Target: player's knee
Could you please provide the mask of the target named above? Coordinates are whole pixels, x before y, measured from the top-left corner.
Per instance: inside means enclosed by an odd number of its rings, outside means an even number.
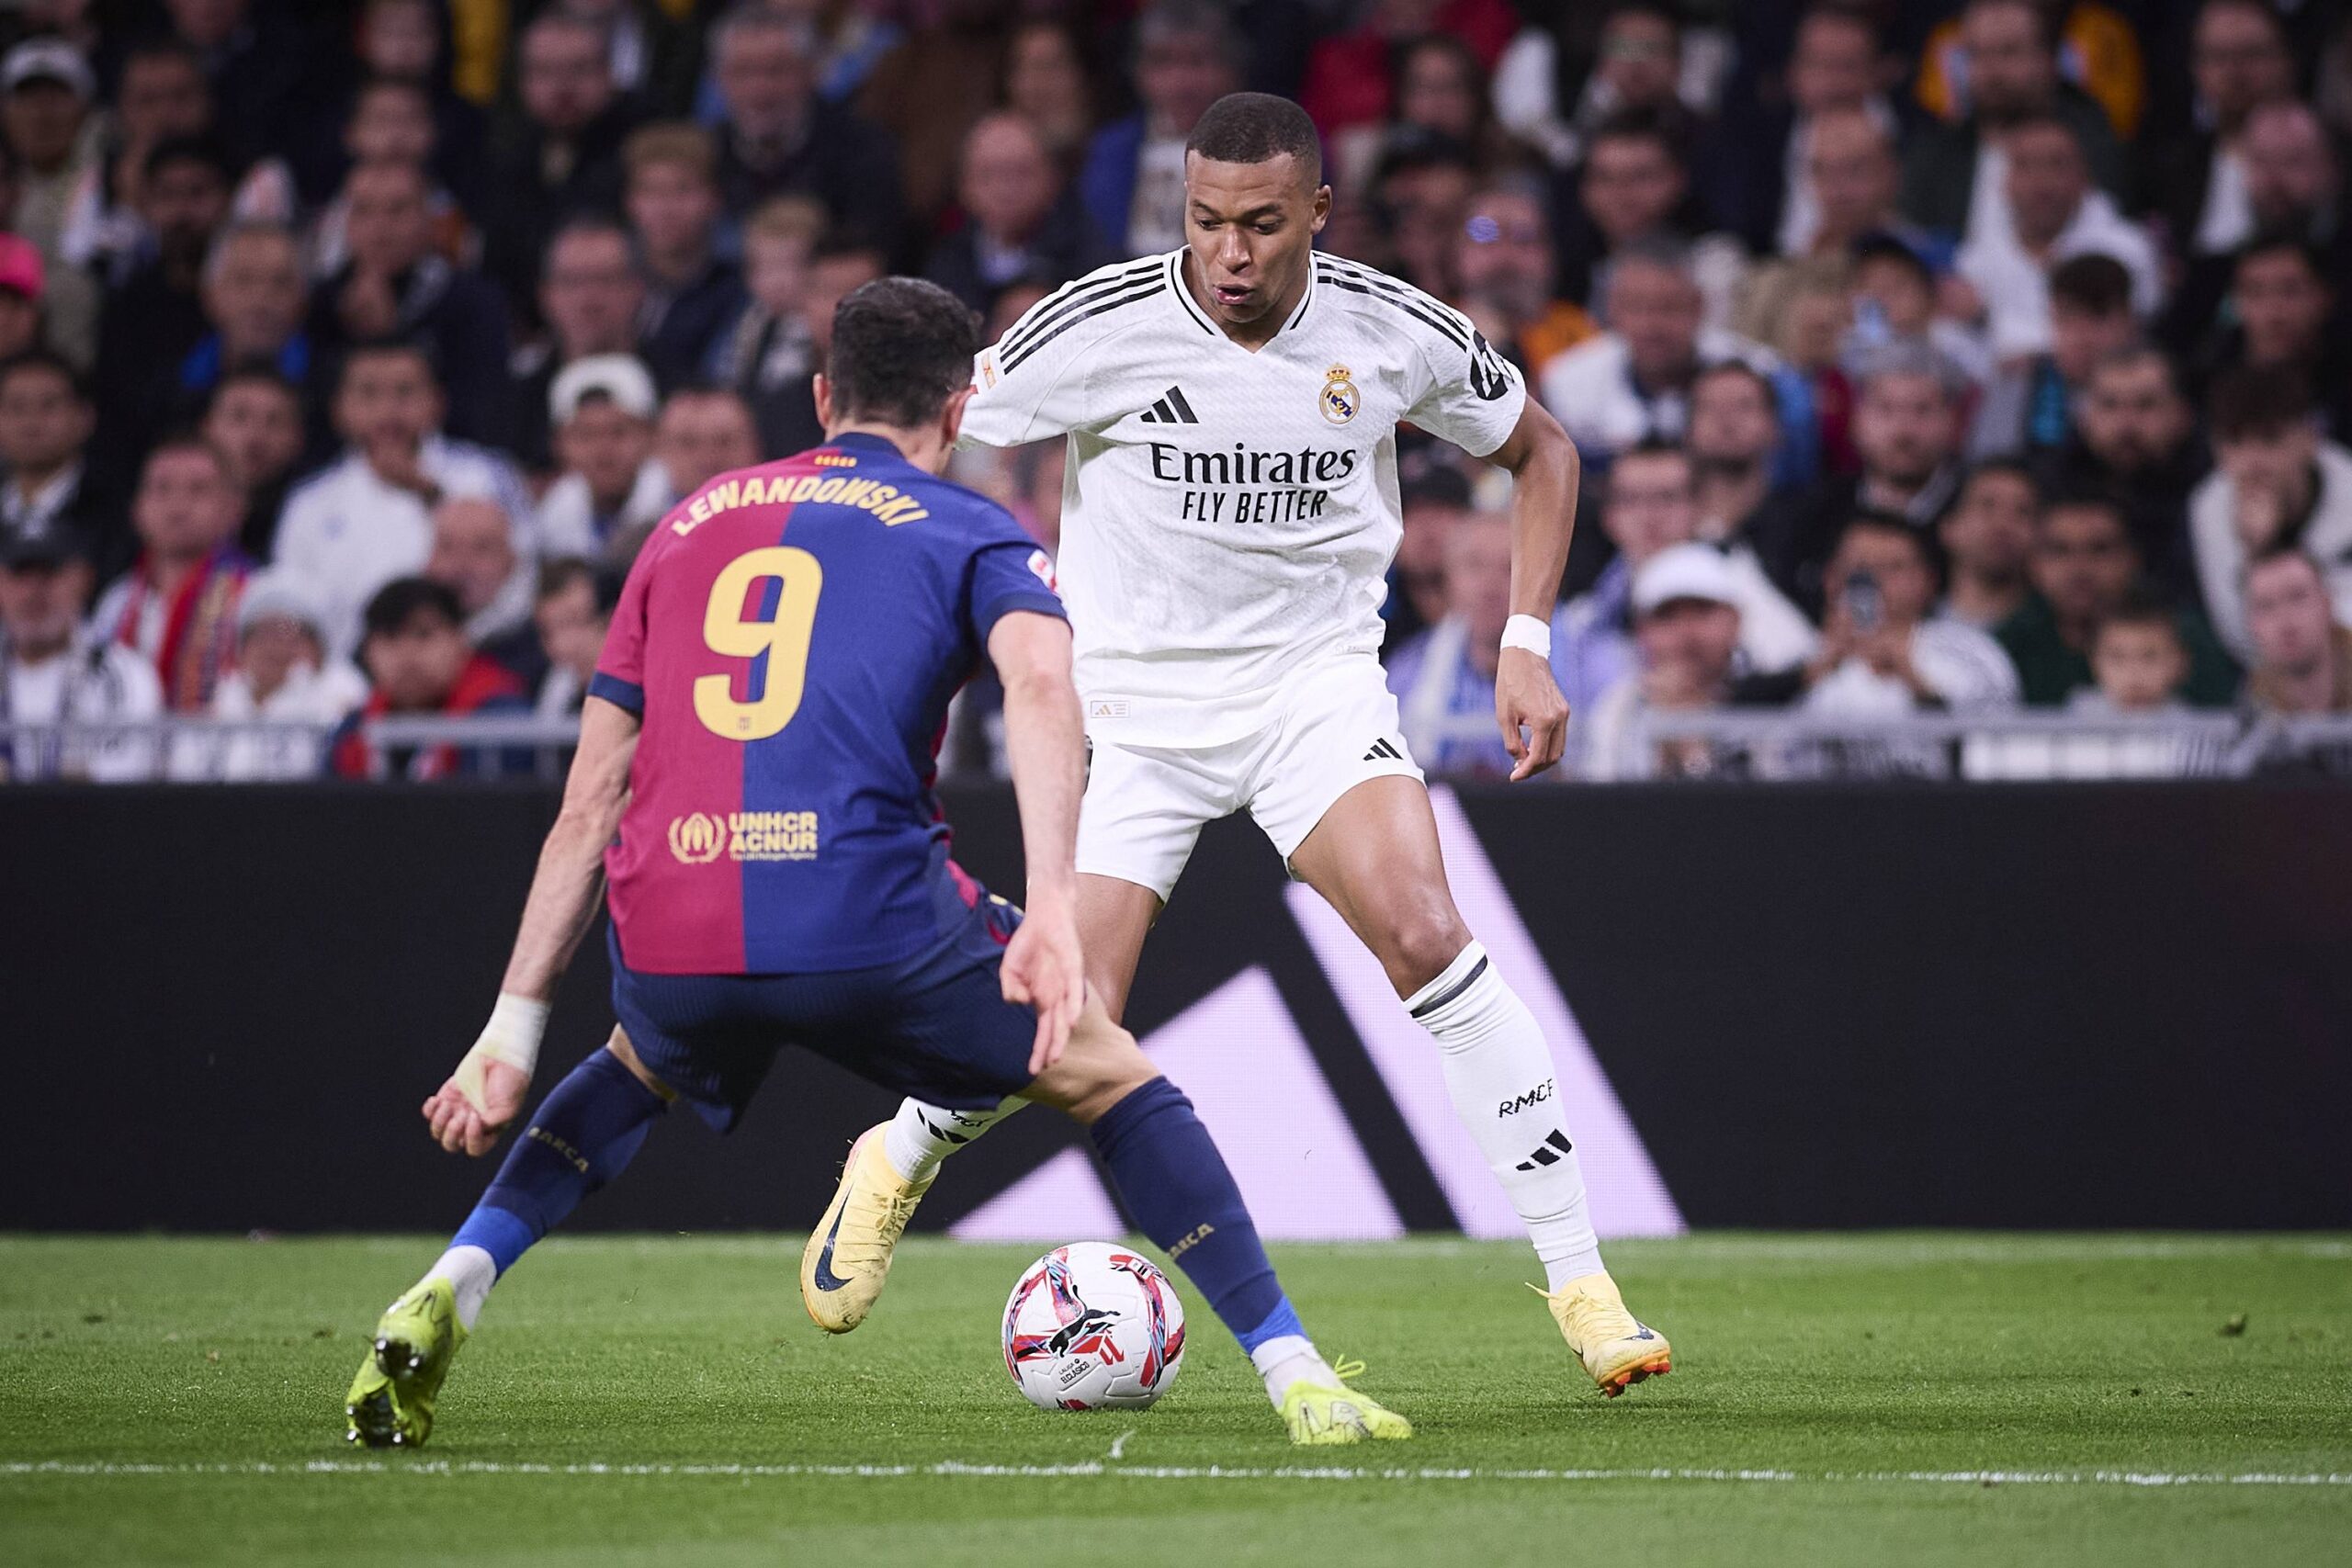
[[[1074,1035],[1064,1057],[1033,1084],[1030,1097],[1064,1111],[1082,1124],[1091,1124],[1141,1086],[1160,1076],[1128,1032],[1114,1026],[1087,1035]]]
[[[1384,923],[1374,950],[1399,993],[1408,995],[1442,973],[1470,942],[1470,933],[1448,901],[1397,909]]]

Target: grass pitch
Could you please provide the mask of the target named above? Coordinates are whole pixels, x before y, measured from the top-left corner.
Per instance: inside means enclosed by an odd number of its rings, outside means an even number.
[[[9,1563],[741,1562],[1623,1563],[2352,1562],[2352,1240],[2316,1238],[1716,1235],[1609,1249],[1634,1306],[1673,1337],[1677,1372],[1605,1404],[1568,1362],[1526,1278],[1523,1247],[1446,1240],[1274,1249],[1287,1284],[1324,1348],[1370,1361],[1366,1387],[1418,1422],[1411,1444],[1292,1450],[1238,1350],[1188,1292],[1193,1332],[1175,1390],[1149,1413],[1039,1414],[1017,1397],[1001,1366],[997,1318],[1027,1250],[910,1242],[874,1320],[838,1341],[809,1327],[796,1299],[797,1237],[556,1239],[502,1284],[450,1378],[433,1445],[418,1454],[371,1454],[343,1444],[340,1401],[378,1311],[435,1255],[437,1239],[210,1240],[0,1238],[0,1561]]]

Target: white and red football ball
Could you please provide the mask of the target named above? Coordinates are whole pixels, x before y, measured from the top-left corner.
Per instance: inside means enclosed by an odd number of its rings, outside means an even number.
[[[1161,1269],[1128,1247],[1102,1243],[1077,1243],[1050,1251],[1024,1270],[1008,1300],[1003,1325],[1003,1348],[1007,1371],[1024,1396],[1042,1409],[1142,1408],[1151,1404],[1174,1383],[1184,1348],[1184,1316],[1177,1292]]]

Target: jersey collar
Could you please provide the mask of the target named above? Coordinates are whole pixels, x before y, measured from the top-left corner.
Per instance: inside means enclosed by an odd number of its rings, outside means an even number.
[[[1166,275],[1170,289],[1188,316],[1211,336],[1225,337],[1223,331],[1204,310],[1191,292],[1183,275],[1183,265],[1189,248],[1180,248],[1169,255]],[[1261,347],[1268,346],[1284,334],[1296,331],[1306,317],[1317,293],[1316,271],[1311,255],[1306,286],[1300,300],[1277,333]]]
[[[887,437],[865,432],[849,432],[823,445],[836,449],[903,458],[903,453]]]

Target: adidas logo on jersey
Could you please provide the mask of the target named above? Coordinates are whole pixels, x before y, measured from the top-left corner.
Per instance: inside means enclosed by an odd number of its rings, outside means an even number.
[[[1376,739],[1363,760],[1368,761],[1382,760],[1402,760],[1402,753],[1390,742],[1384,738]]]
[[[1180,388],[1171,386],[1160,400],[1140,416],[1141,422],[1166,424],[1196,424],[1200,422]]]

